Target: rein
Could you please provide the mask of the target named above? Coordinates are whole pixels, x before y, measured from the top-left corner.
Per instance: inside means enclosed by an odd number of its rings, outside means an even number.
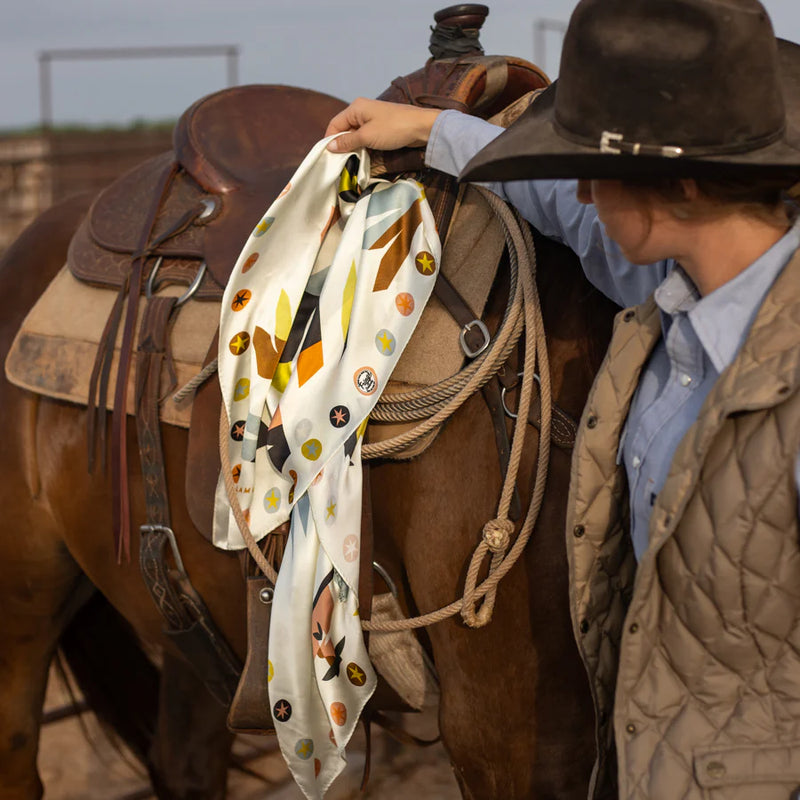
[[[482,627],[491,621],[498,583],[519,559],[533,531],[543,499],[549,461],[551,416],[551,387],[544,328],[535,277],[536,262],[533,238],[526,223],[495,194],[481,187],[477,187],[502,225],[509,253],[511,277],[510,300],[499,329],[489,349],[459,373],[433,386],[410,392],[390,394],[381,399],[372,416],[379,421],[422,421],[413,430],[382,442],[363,445],[362,453],[365,460],[385,457],[401,451],[443,423],[470,397],[499,372],[522,334],[526,330],[521,391],[509,464],[502,490],[496,518],[485,524],[481,540],[474,551],[466,578],[463,597],[436,611],[403,620],[378,622],[362,621],[362,629],[375,632],[393,632],[429,626],[460,613],[469,627]],[[516,525],[508,517],[525,442],[528,416],[534,383],[539,383],[541,414],[538,458],[533,492],[525,520],[512,547],[508,548]],[[229,420],[223,403],[220,418],[220,449],[225,487],[233,514],[250,554],[265,576],[274,584],[277,574],[254,538],[238,500],[227,451]],[[488,576],[478,584],[478,575],[488,552],[491,556]]]

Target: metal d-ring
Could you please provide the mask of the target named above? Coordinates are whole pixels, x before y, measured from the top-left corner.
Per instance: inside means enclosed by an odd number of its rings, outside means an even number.
[[[487,327],[480,319],[475,319],[464,325],[460,333],[460,343],[463,351],[468,358],[475,358],[487,349],[491,341],[491,337]],[[478,328],[484,338],[482,344],[477,348],[473,350],[466,341],[466,337],[473,328]]]
[[[510,419],[518,419],[518,414],[510,411],[506,404],[506,395],[507,389],[504,385],[501,390],[501,402],[504,412]],[[541,389],[541,385],[540,376],[536,373],[533,374],[534,380]],[[518,372],[516,377],[521,378],[524,376],[524,372]],[[517,384],[513,387],[508,387],[509,388],[516,388]]]
[[[398,597],[398,592],[397,587],[385,568],[377,561],[373,561],[373,569],[384,581],[387,585],[392,595],[396,598]]]
[[[195,276],[183,294],[179,296],[176,302],[176,307],[180,306],[193,296],[198,289],[207,269],[207,264],[203,260]],[[159,256],[151,271],[146,285],[145,294],[146,298],[150,299],[153,295],[155,291],[155,279],[163,261],[163,257]]]
[[[200,199],[200,203],[204,208],[202,212],[200,212],[196,218],[198,220],[204,220],[210,217],[216,211],[218,203],[217,199],[213,197],[204,197]]]

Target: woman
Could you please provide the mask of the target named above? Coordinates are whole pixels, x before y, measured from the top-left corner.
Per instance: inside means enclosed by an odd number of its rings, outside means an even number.
[[[618,318],[608,355],[588,401],[574,455],[568,514],[570,597],[576,639],[588,671],[597,713],[598,760],[591,787],[592,797],[617,792],[622,798],[786,798],[800,796],[800,558],[798,512],[800,465],[800,227],[782,193],[800,177],[800,47],[775,40],[767,14],[756,0],[581,0],[565,35],[560,77],[507,132],[464,115],[359,100],[331,121],[327,134],[346,131],[331,148],[425,146],[427,165],[472,180],[486,180],[541,231],[575,249],[591,282],[626,309]]]

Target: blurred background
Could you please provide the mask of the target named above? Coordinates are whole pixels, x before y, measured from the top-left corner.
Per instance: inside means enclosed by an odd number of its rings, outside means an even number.
[[[394,77],[411,72],[424,64],[434,12],[448,3],[434,0],[341,0],[333,4],[328,0],[138,0],[132,3],[121,0],[29,0],[3,4],[0,22],[0,253],[36,214],[71,192],[97,190],[142,159],[169,148],[171,128],[180,113],[199,97],[236,83],[278,83],[310,88],[348,100],[360,95],[374,96],[383,91]],[[573,0],[540,0],[526,4],[513,0],[493,0],[481,37],[486,53],[518,56],[534,61],[552,77],[557,76],[562,34],[574,5]],[[765,0],[778,36],[800,41],[800,4],[795,0]]]

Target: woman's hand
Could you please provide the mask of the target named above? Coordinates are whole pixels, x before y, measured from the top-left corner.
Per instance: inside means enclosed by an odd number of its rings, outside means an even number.
[[[362,147],[378,150],[392,150],[404,147],[426,145],[432,126],[440,111],[395,103],[359,98],[332,119],[327,128],[325,136],[348,131],[327,145],[331,152],[344,152]]]

